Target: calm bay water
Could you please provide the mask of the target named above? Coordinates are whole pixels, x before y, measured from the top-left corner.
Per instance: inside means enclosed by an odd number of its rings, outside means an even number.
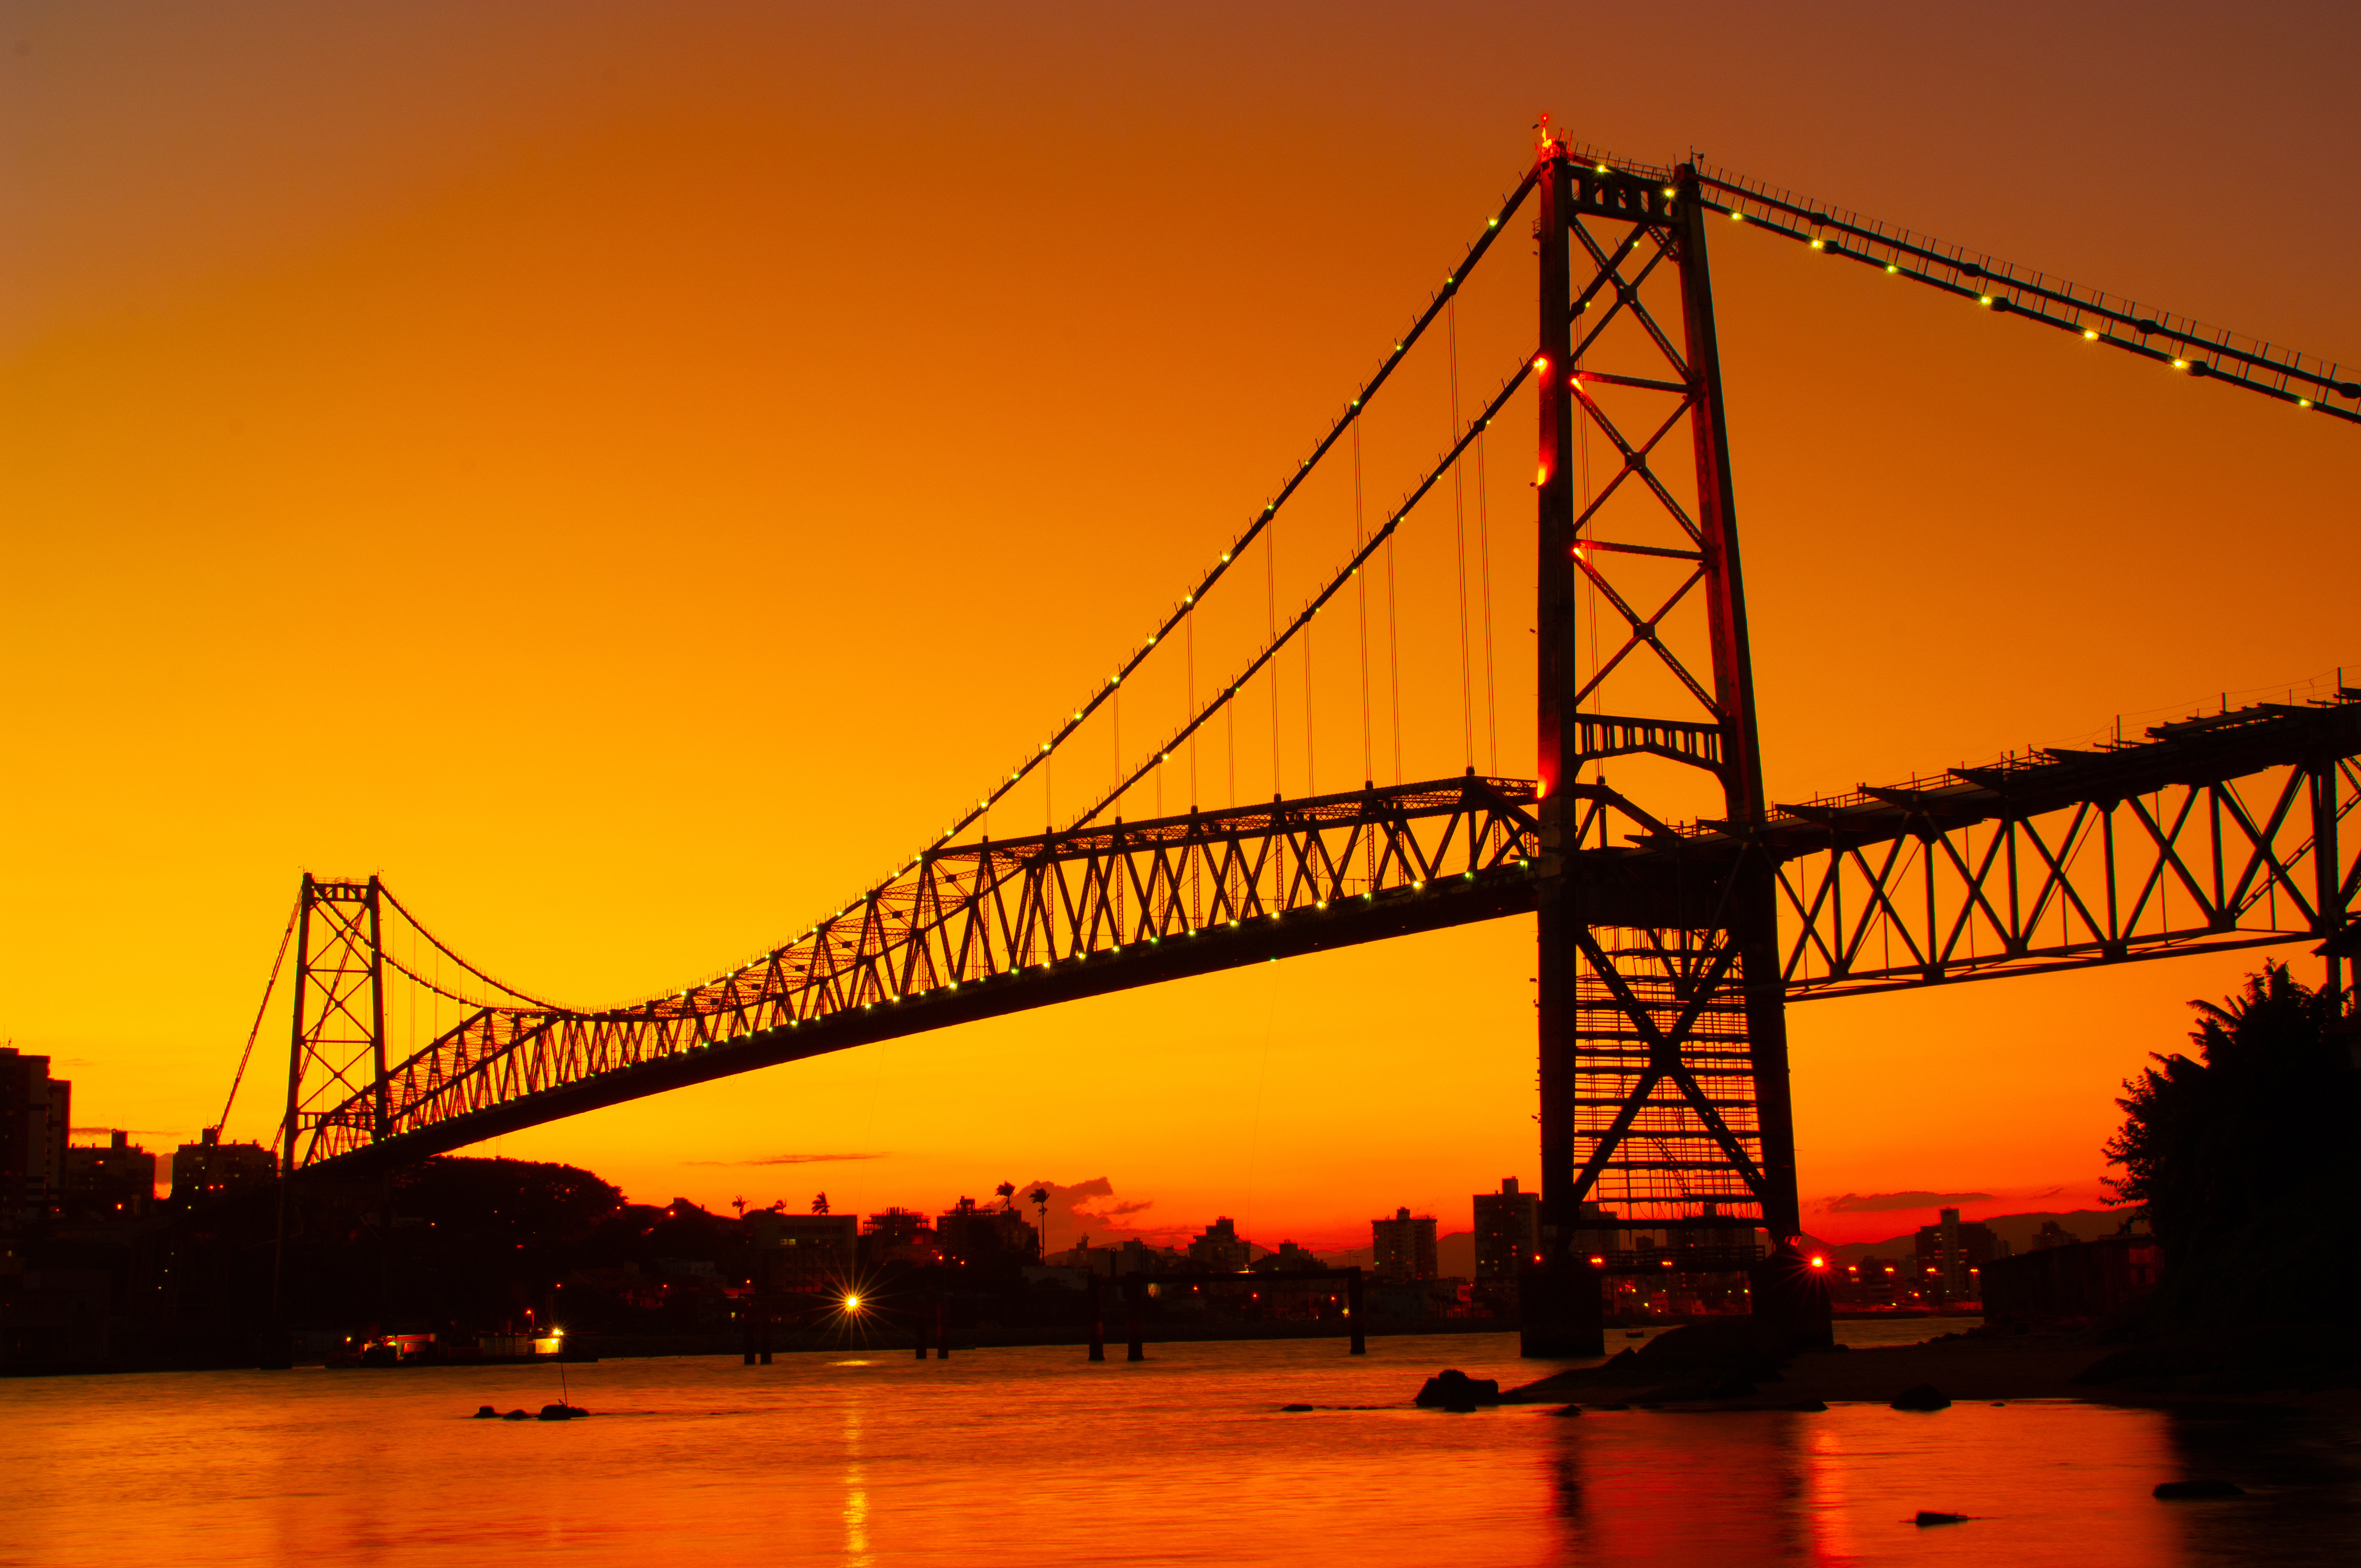
[[[1145,1365],[1086,1365],[1078,1348],[979,1350],[921,1365],[904,1349],[785,1356],[767,1368],[716,1358],[612,1361],[566,1369],[574,1400],[598,1414],[571,1423],[470,1421],[478,1404],[537,1409],[559,1391],[555,1367],[129,1376],[0,1382],[0,1563],[52,1568],[170,1560],[228,1563],[835,1564],[1290,1563],[1514,1565],[1553,1563],[2295,1564],[2361,1561],[2361,1478],[2352,1429],[2307,1418],[2208,1420],[2038,1400],[1916,1416],[1860,1405],[1814,1414],[1598,1412],[1565,1420],[1534,1407],[1453,1415],[1406,1407],[1422,1377],[1444,1365],[1521,1382],[1543,1368],[1515,1359],[1512,1336],[1375,1339],[1360,1359],[1334,1341],[1159,1345]],[[2244,1501],[2169,1505],[2149,1497],[2155,1482],[2189,1475],[2227,1475],[2251,1487]],[[1908,1522],[1921,1508],[1977,1515],[1970,1524],[1922,1529]],[[1281,1413],[1286,1402],[1391,1408]]]

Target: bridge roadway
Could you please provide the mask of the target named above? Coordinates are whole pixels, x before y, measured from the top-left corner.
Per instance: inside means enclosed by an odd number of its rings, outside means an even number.
[[[299,1163],[354,1169],[409,1162],[539,1124],[676,1088],[935,1028],[1302,954],[1533,911],[1543,871],[1531,783],[1470,776],[962,846],[923,855],[903,876],[775,952],[702,986],[612,1011],[487,1006],[385,1075],[386,1137],[371,1138],[377,1085],[303,1121]],[[2309,939],[2350,946],[2361,834],[2336,830],[2361,805],[2361,690],[2320,704],[2255,706],[2152,729],[2147,739],[2093,751],[2048,751],[1914,784],[1780,807],[1763,824],[1655,822],[1601,785],[1573,786],[1584,802],[1568,868],[1584,920],[1602,928],[1709,927],[1731,872],[1758,853],[1778,866],[1789,1000]],[[1620,751],[1653,750],[1646,730],[1632,729]]]

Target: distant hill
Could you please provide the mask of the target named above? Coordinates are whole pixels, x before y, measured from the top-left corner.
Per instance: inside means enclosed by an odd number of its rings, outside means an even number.
[[[2041,1212],[1979,1218],[2015,1252],[2026,1251],[2046,1221],[2054,1221],[2079,1239],[2087,1241],[2116,1234],[2127,1217],[2124,1211],[2083,1210],[2068,1212]],[[1915,1227],[1898,1235],[1879,1241],[1828,1245],[1824,1252],[1834,1262],[1852,1262],[1870,1255],[1887,1257],[1913,1252],[1916,1232]]]

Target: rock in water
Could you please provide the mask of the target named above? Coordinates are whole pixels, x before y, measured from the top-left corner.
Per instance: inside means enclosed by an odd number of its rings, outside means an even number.
[[[2243,1488],[2230,1482],[2215,1479],[2191,1479],[2161,1483],[2153,1489],[2152,1496],[2158,1499],[2169,1500],[2226,1497],[2246,1496]]]
[[[1315,1408],[1310,1404],[1297,1403],[1281,1407],[1281,1413],[1300,1413],[1311,1411]]]
[[[1930,1384],[1922,1384],[1903,1391],[1891,1403],[1890,1408],[1899,1410],[1918,1411],[1932,1411],[1949,1408],[1952,1401]]]
[[[479,1420],[491,1420],[500,1418],[500,1413],[495,1407],[489,1405],[481,1405],[471,1419]]]
[[[539,1413],[538,1419],[544,1421],[561,1421],[574,1419],[577,1413],[575,1408],[562,1403],[551,1403],[544,1406]]]
[[[1583,1412],[1579,1406],[1570,1404],[1552,1412],[1554,1416],[1563,1418],[1581,1416]]]
[[[500,1419],[511,1421],[521,1421],[533,1419],[530,1413],[521,1409],[516,1409],[505,1413]]]
[[[1471,1409],[1479,1405],[1498,1405],[1501,1400],[1497,1379],[1474,1379],[1455,1369],[1446,1369],[1426,1381],[1413,1402],[1420,1407],[1451,1409]]]
[[[1915,1517],[1914,1523],[1920,1527],[1967,1522],[1970,1516],[1954,1513],[1928,1510],[1921,1510]]]

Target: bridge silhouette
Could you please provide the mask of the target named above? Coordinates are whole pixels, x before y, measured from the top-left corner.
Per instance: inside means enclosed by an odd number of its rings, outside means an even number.
[[[1649,1229],[1707,1249],[1757,1228],[1787,1248],[1801,1235],[1784,1011],[1789,1003],[2252,947],[2312,942],[2340,990],[2352,980],[2361,845],[2339,829],[2361,800],[2361,689],[2196,715],[2084,749],[2037,751],[1792,804],[1765,796],[1707,239],[1752,229],[2303,411],[2361,423],[2361,387],[2342,367],[1694,164],[1659,168],[1543,134],[1534,162],[1294,474],[1108,678],[905,864],[788,942],[691,986],[615,1007],[571,1008],[512,987],[439,940],[379,881],[304,877],[263,1008],[293,951],[289,1070],[277,1141],[283,1173],[374,1171],[595,1108],[890,1037],[1251,963],[1510,916],[1536,915],[1544,1264],[1569,1279],[1603,1231]],[[1499,777],[1485,444],[1496,419],[1529,403],[1535,414],[1535,778]],[[1457,601],[1461,771],[1405,781],[1397,536],[1450,501],[1457,573],[1409,580]],[[1472,415],[1459,409],[1459,300],[1528,207],[1538,269],[1538,330]],[[1364,425],[1439,335],[1449,360],[1450,438],[1374,526],[1362,510]],[[1353,534],[1291,616],[1278,611],[1279,532],[1350,458]],[[1328,611],[1358,620],[1360,789],[1315,791],[1317,736],[1353,731],[1351,701],[1321,696],[1312,639]],[[1254,630],[1201,693],[1199,639],[1218,607]],[[1054,782],[1111,732],[1110,769],[1060,825]],[[1125,748],[1123,700],[1161,681],[1170,721]],[[990,821],[1039,787],[1047,831],[994,839]],[[1284,791],[1282,696],[1303,715],[1302,791]],[[1200,749],[1227,761],[1231,804],[1200,809]],[[1268,756],[1240,748],[1239,717],[1268,703]],[[1270,799],[1237,798],[1240,757],[1272,771]],[[1163,811],[1165,782],[1184,758],[1189,810]],[[1490,767],[1477,768],[1478,641]],[[1473,465],[1479,546],[1471,556],[1465,511]],[[1378,784],[1380,732],[1390,741],[1394,781]]]

